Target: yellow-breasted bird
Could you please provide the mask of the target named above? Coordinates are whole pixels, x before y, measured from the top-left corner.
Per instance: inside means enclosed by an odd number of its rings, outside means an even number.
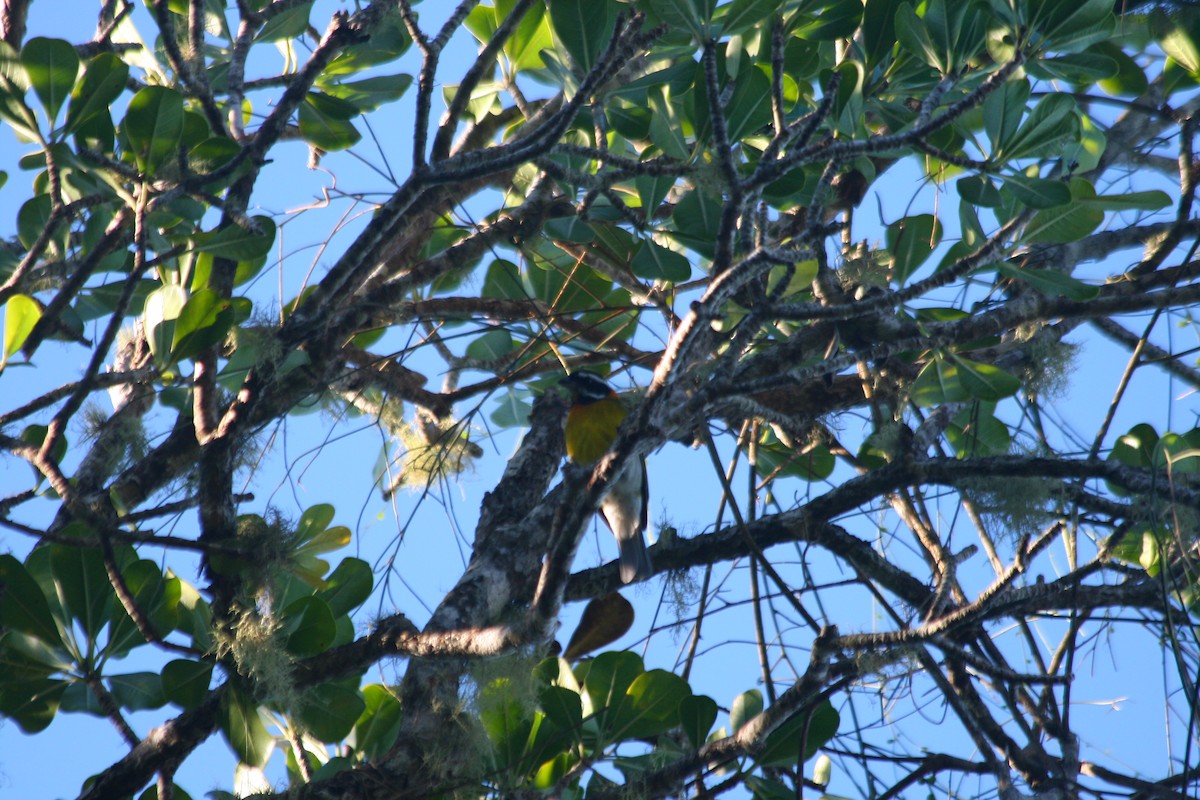
[[[567,376],[562,383],[570,391],[573,401],[568,413],[565,434],[567,454],[571,461],[582,466],[590,466],[606,453],[616,438],[619,427],[627,415],[627,409],[604,379],[592,372],[580,371]],[[637,458],[626,462],[618,474],[611,479],[599,509],[602,517],[616,538],[619,550],[620,574],[622,582],[626,584],[649,578],[653,572],[643,535],[647,525],[648,503],[648,485],[644,458]]]

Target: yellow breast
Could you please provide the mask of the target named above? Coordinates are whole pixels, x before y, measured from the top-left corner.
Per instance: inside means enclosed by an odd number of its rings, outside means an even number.
[[[591,403],[573,406],[568,413],[566,428],[566,446],[568,457],[575,463],[586,466],[595,462],[607,451],[615,439],[620,425],[627,415],[627,410],[621,402],[614,397],[601,400]]]

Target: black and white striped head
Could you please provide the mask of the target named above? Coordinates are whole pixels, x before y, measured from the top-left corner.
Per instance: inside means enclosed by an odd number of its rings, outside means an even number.
[[[562,380],[562,384],[570,391],[573,399],[576,403],[585,404],[596,402],[612,396],[612,390],[606,381],[596,373],[588,371],[578,371],[567,376]]]

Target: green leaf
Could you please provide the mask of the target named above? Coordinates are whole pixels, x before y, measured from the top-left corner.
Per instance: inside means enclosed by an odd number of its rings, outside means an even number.
[[[990,364],[970,360],[954,353],[953,358],[959,368],[959,379],[963,388],[971,398],[983,401],[996,401],[1014,395],[1021,387],[1020,380],[1000,368]]]
[[[66,653],[57,651],[43,643],[41,640],[15,630],[9,629],[0,634],[0,674],[3,678],[0,682],[45,678],[56,672],[69,671],[73,666],[73,661]]]
[[[610,0],[555,0],[549,6],[549,16],[554,32],[574,61],[580,75],[585,74],[592,68],[607,45],[614,31],[618,10],[615,3]]]
[[[928,259],[934,249],[941,241],[942,227],[938,219],[931,214],[921,214],[902,218],[888,226],[886,234],[887,247],[891,256],[891,266],[893,273],[893,280],[899,285],[903,285],[918,267]]]
[[[959,223],[962,237],[959,242],[971,251],[983,245],[987,237],[980,220],[976,209],[969,203],[959,203]]]
[[[532,729],[531,713],[514,697],[511,679],[500,678],[483,688],[480,697],[480,719],[489,739],[494,746],[497,764],[501,769],[509,769],[517,766]]]
[[[1067,244],[1080,241],[1104,222],[1104,212],[1094,207],[1076,201],[1065,205],[1039,211],[1026,227],[1021,236],[1021,242],[1043,244]]]
[[[935,65],[942,74],[953,74],[983,46],[986,29],[986,15],[978,3],[961,0],[930,0],[923,19],[927,34],[938,56]]]
[[[649,138],[651,119],[652,115],[647,108],[631,107],[620,105],[614,102],[605,109],[607,120],[612,129],[627,139],[634,141],[641,141]]]
[[[241,150],[241,146],[234,140],[223,136],[212,136],[201,141],[188,151],[188,165],[195,172],[202,175],[213,172],[233,160]],[[230,179],[225,177],[220,184],[208,184],[211,185],[222,185]],[[235,175],[241,173],[240,169],[235,171]]]
[[[327,603],[316,596],[301,597],[287,606],[283,611],[284,621],[284,631],[287,635],[286,644],[288,651],[298,656],[307,657],[322,653],[330,647],[336,635],[336,626],[334,617]],[[355,712],[356,719],[359,712]]]
[[[516,72],[544,69],[546,65],[541,55],[541,51],[553,49],[554,45],[550,22],[545,5],[538,3],[528,9],[513,34],[505,44],[504,51]],[[515,4],[514,0],[499,0],[495,5],[495,22],[507,18]],[[488,36],[481,41],[488,41],[492,37]]]
[[[978,52],[984,43],[988,14],[979,3],[956,0],[929,0],[923,17],[918,16],[914,7],[906,3],[899,6],[895,13],[895,32],[903,50],[918,55],[924,62],[944,75],[954,74]]]
[[[138,91],[130,101],[122,125],[125,134],[140,170],[152,174],[169,159],[175,156],[182,137],[184,126],[184,108],[182,96],[173,90],[160,86],[148,86]]]
[[[117,302],[126,286],[124,280],[83,290],[75,308],[84,321],[90,321],[113,313]],[[146,279],[135,282],[130,308],[144,307],[145,301],[153,291],[161,286],[159,281]]]
[[[212,676],[213,667],[211,663],[177,659],[169,662],[164,666],[161,677],[162,686],[166,699],[186,709],[194,708],[200,704],[208,692]]]
[[[55,582],[68,612],[77,622],[89,639],[94,641],[102,628],[108,621],[112,604],[115,598],[99,549],[56,544],[51,546],[51,561]]]
[[[1107,545],[1113,558],[1129,564],[1141,564],[1145,541],[1144,537],[1153,535],[1148,531],[1138,530],[1128,530],[1114,543],[1110,537]]]
[[[306,33],[312,9],[314,3],[312,1],[299,3],[273,15],[256,35],[255,40],[261,42],[270,42],[301,37]]]
[[[355,750],[371,760],[382,758],[392,746],[399,732],[402,720],[401,706],[391,689],[379,684],[370,684],[361,688],[365,707],[354,727]]]
[[[597,234],[593,227],[575,215],[570,217],[551,219],[544,226],[545,233],[552,239],[559,242],[572,243],[589,243],[595,240]]]
[[[1151,578],[1155,577],[1160,573],[1163,554],[1165,548],[1162,538],[1153,527],[1142,532],[1142,550],[1137,561],[1146,571]]]
[[[895,453],[896,445],[892,436],[876,431],[869,434],[862,444],[857,455],[860,465],[869,470],[881,468],[892,460]]]
[[[124,566],[121,571],[125,582],[139,608],[151,624],[155,631],[162,635],[174,630],[179,620],[179,610],[183,584],[177,577],[165,578],[157,565],[151,561],[142,559]],[[120,603],[112,603],[107,652],[111,655],[118,656],[146,643],[145,637]]]
[[[1168,193],[1158,190],[1146,190],[1117,195],[1103,195],[1080,198],[1078,202],[1108,211],[1135,210],[1153,211],[1169,207],[1174,202]]]
[[[650,139],[664,154],[682,160],[688,160],[690,152],[684,132],[680,109],[670,98],[668,86],[659,86],[647,92],[647,104],[651,111],[650,128]]]
[[[212,287],[215,262],[214,257],[209,253],[197,251],[193,251],[190,255],[194,255],[192,278],[189,288],[195,290]],[[266,263],[267,255],[252,259],[238,261],[233,278],[233,285],[237,287],[248,282],[258,275]],[[247,311],[253,306],[250,300],[240,297],[231,297],[228,302],[235,310],[244,305]],[[239,321],[243,321],[247,317],[239,317]]]
[[[488,266],[485,276],[481,293],[483,297],[502,299],[527,299],[527,293],[521,278],[519,267],[510,261],[502,259],[497,259]]]
[[[331,504],[321,503],[310,507],[303,512],[297,524],[295,536],[297,542],[304,543],[312,541],[329,527],[335,516],[335,509]]]
[[[1155,450],[1154,467],[1158,469],[1168,469],[1173,476],[1186,475],[1194,475],[1200,472],[1200,451],[1193,441],[1196,437],[1196,431],[1192,431],[1189,435],[1183,436],[1170,432],[1164,433],[1157,443]]]
[[[29,85],[28,78],[18,55],[11,45],[0,40],[0,118],[10,123],[21,142],[39,142],[41,138],[36,115],[23,99]]]
[[[370,67],[393,61],[403,55],[412,46],[412,41],[399,14],[385,14],[383,18],[372,30],[369,39],[350,44],[333,60],[323,73],[325,77],[361,72]]]
[[[814,14],[811,20],[797,26],[792,34],[799,38],[812,41],[833,41],[851,36],[858,27],[863,15],[863,8],[860,3],[850,3],[834,0],[823,3],[818,13]]]
[[[159,800],[160,796],[158,787],[156,783],[152,783],[138,796],[137,800]],[[175,800],[192,800],[191,796],[177,784],[172,784],[172,792],[171,797]],[[206,797],[210,798],[210,800],[234,800],[232,795],[226,797],[220,792],[215,790],[206,793]]]
[[[797,714],[781,725],[768,736],[758,762],[764,766],[794,766],[804,763],[836,735],[840,722],[840,716],[828,700],[823,700],[819,706],[809,714]]]
[[[1048,45],[1059,51],[1064,51],[1085,47],[1095,42],[1109,38],[1113,27],[1113,4],[1105,0],[1040,0],[1030,5],[1032,12],[1030,24],[1046,38]]]
[[[767,74],[760,69],[748,69],[739,74],[735,80],[732,94],[724,109],[727,126],[727,135],[730,143],[736,143],[748,134],[754,133],[771,122],[770,91],[770,80]]]
[[[20,58],[31,85],[45,109],[51,128],[61,107],[74,87],[79,68],[79,60],[74,47],[65,40],[36,37],[29,40],[22,48]]]
[[[653,242],[647,239],[642,241],[630,262],[630,267],[634,274],[640,278],[659,281],[680,282],[687,280],[691,274],[691,265],[686,257]]]
[[[400,98],[412,84],[413,76],[406,74],[379,76],[356,81],[323,86],[324,90],[332,97],[351,103],[361,114],[373,111],[385,103],[394,101]]]
[[[647,215],[652,216],[662,203],[675,183],[675,176],[662,175],[658,176],[638,176],[635,180],[635,185],[641,205]]]
[[[26,248],[32,247],[53,219],[52,209],[53,205],[51,197],[47,194],[38,194],[23,203],[17,215],[17,223],[18,237],[22,245]],[[52,256],[60,253],[51,253]]]
[[[672,220],[677,230],[669,234],[686,246],[708,259],[714,255],[714,244],[719,230],[722,207],[720,202],[698,188],[682,196],[677,204],[672,215]]]
[[[1150,577],[1156,577],[1161,569],[1161,561],[1164,551],[1171,547],[1172,531],[1164,531],[1151,523],[1127,530],[1117,542],[1111,544],[1111,555],[1115,558],[1130,564],[1136,564],[1142,567]]]
[[[587,672],[583,682],[585,693],[592,710],[597,712],[610,707],[622,698],[635,679],[645,671],[641,658],[634,653],[609,651],[600,654],[587,665]]]
[[[53,616],[45,595],[40,587],[18,559],[9,554],[0,554],[0,624],[29,635],[52,647],[59,647],[62,643],[60,628]]]
[[[704,744],[717,716],[718,706],[712,698],[702,695],[689,695],[681,700],[679,710],[682,728],[692,747],[698,748]]]
[[[3,357],[0,361],[0,369],[14,355],[20,350],[42,315],[41,307],[34,298],[21,294],[13,294],[4,306],[4,328]]]
[[[352,103],[318,92],[309,92],[299,109],[299,130],[302,138],[311,145],[325,151],[332,152],[346,149],[352,146],[361,139],[361,134],[349,120],[359,114],[358,108]]]
[[[746,775],[746,787],[752,791],[753,800],[794,800],[796,793],[795,789],[785,784],[780,780],[770,777],[761,777],[757,775]],[[820,800],[840,800],[828,795],[822,795]]]
[[[1025,114],[1031,91],[1028,81],[1024,79],[1011,79],[997,90],[988,95],[983,104],[983,113],[984,129],[994,153],[1002,151],[1014,137]]]
[[[1064,244],[1079,241],[1096,229],[1104,221],[1104,211],[1088,201],[1096,196],[1094,188],[1086,179],[1075,177],[1068,184],[1071,199],[1069,203],[1039,211],[1030,221],[1022,232],[1021,240],[1030,243]]]
[[[354,727],[366,708],[363,698],[357,690],[338,683],[325,683],[305,691],[300,703],[299,716],[307,731],[320,741],[327,742],[339,741],[347,736]]]
[[[346,615],[360,606],[368,599],[373,588],[373,573],[369,564],[358,558],[349,557],[342,560],[326,580],[324,589],[316,595],[325,602],[334,616]]]
[[[224,340],[234,322],[234,315],[230,301],[224,299],[211,289],[203,288],[191,294],[175,324],[171,350],[176,361],[193,357]]]
[[[901,6],[906,5],[906,0],[865,0],[861,34],[864,54],[868,70],[873,69],[897,44],[895,29],[895,18]]]
[[[23,430],[20,437],[22,442],[40,448],[44,444],[48,431],[48,426],[39,424],[31,424]],[[50,454],[52,461],[60,464],[66,456],[69,442],[65,435],[59,437]],[[36,550],[31,554],[28,564],[32,565],[35,556],[44,557],[48,560],[49,550],[40,551]],[[48,583],[43,581],[42,585],[48,587]]]
[[[213,638],[212,634],[213,614],[210,606],[201,596],[197,589],[168,570],[166,574],[166,584],[171,587],[175,587],[173,591],[176,597],[177,622],[174,628],[190,636],[193,647],[206,652],[213,648]]]
[[[1200,75],[1200,44],[1197,40],[1197,32],[1192,26],[1187,24],[1189,17],[1178,17],[1173,22],[1173,26],[1158,42],[1165,53],[1186,70],[1193,75]]]
[[[69,685],[67,681],[45,678],[0,682],[0,715],[12,718],[25,734],[36,734],[46,729],[52,721],[57,712],[64,693]]]
[[[240,686],[228,684],[221,696],[218,713],[218,723],[224,737],[241,762],[253,767],[262,767],[267,761],[274,746],[274,740],[263,723],[256,704],[250,694]]]
[[[1030,74],[1040,79],[1065,81],[1082,86],[1086,86],[1117,75],[1119,67],[1115,60],[1099,53],[1083,52],[1085,53],[1070,53],[1060,56],[1029,62],[1028,69]]]
[[[923,21],[918,15],[912,5],[904,3],[896,10],[894,22],[897,40],[904,51],[918,55],[925,63],[942,72],[945,72],[945,58],[935,45]]]
[[[532,296],[549,304],[558,312],[591,310],[602,306],[603,298],[608,297],[613,283],[544,239],[527,246],[526,253],[532,264],[524,270]]]
[[[649,0],[648,4],[653,12],[673,30],[689,32],[695,41],[703,41],[708,38],[707,27],[711,17],[714,4],[711,0]]]
[[[1054,92],[1041,99],[1018,129],[992,157],[996,160],[1008,161],[1045,155],[1057,155],[1056,150],[1061,149],[1064,142],[1078,137],[1079,127],[1075,99],[1067,94]]]
[[[1012,438],[1009,428],[994,415],[995,403],[976,402],[958,412],[946,430],[946,437],[957,454],[966,457],[979,457],[1005,455],[1010,451]]]
[[[809,482],[823,480],[829,477],[835,466],[835,460],[831,452],[827,447],[818,445],[807,448],[798,448],[785,445],[769,429],[763,431],[757,450],[756,467],[759,473],[769,479],[785,476],[798,477]]]
[[[764,708],[763,696],[760,690],[752,689],[738,695],[730,706],[730,727],[733,732],[737,732],[748,722],[761,714]]]
[[[1110,452],[1108,459],[1127,465],[1142,468],[1149,468],[1154,464],[1157,445],[1160,437],[1154,427],[1145,423],[1141,423],[1130,429],[1127,433],[1120,436]]]
[[[216,258],[225,258],[240,262],[260,258],[268,254],[275,239],[276,227],[274,222],[269,216],[257,215],[252,218],[258,227],[259,231],[249,230],[233,223],[212,231],[199,233],[191,238],[195,248]]]
[[[691,690],[686,681],[673,673],[660,669],[653,669],[638,675],[626,691],[625,696],[616,703],[611,714],[606,715],[608,726],[606,739],[617,741],[634,738],[647,738],[659,735],[680,725],[680,704],[684,698],[691,696]]]
[[[491,422],[501,428],[514,428],[526,426],[531,412],[530,393],[526,391],[510,387],[507,391],[497,399],[497,408],[488,416]]]
[[[128,65],[113,53],[101,53],[87,63],[85,74],[72,91],[67,113],[65,128],[68,133],[76,132],[95,117],[102,116],[108,120],[111,128],[111,105],[125,91],[129,70]]]
[[[517,768],[521,774],[535,773],[533,786],[540,786],[553,774],[559,774],[561,779],[563,767],[569,767],[571,762],[565,762],[558,757],[566,755],[578,742],[578,738],[573,731],[566,731],[557,727],[545,714],[537,713],[531,719],[530,732],[524,745]]]
[[[1031,177],[1019,174],[1001,176],[1004,182],[1004,189],[1016,200],[1029,208],[1044,209],[1065,205],[1071,202],[1071,192],[1068,185],[1059,181]]]
[[[539,695],[539,704],[543,712],[552,722],[559,729],[570,732],[578,732],[583,721],[582,701],[579,693],[566,687],[554,685],[543,687]]]
[[[1100,290],[1098,286],[1091,285],[1058,270],[1039,269],[1003,264],[998,267],[998,272],[1008,277],[1023,281],[1040,293],[1047,296],[1063,296],[1075,300],[1088,300],[1097,296]]]
[[[957,365],[947,360],[939,354],[927,363],[914,381],[910,389],[912,401],[920,407],[930,407],[946,403],[964,402],[972,397],[961,382]]]
[[[486,331],[467,345],[465,352],[467,358],[486,362],[505,357],[513,352],[515,346],[512,337],[507,330],[501,329]]]
[[[990,177],[979,175],[974,175],[958,179],[956,183],[956,189],[961,198],[971,205],[992,208],[1000,206],[1003,200],[1000,191]]]
[[[174,363],[171,347],[174,340],[175,325],[185,306],[188,298],[188,293],[183,287],[176,285],[165,285],[150,294],[146,300],[143,319],[148,343],[156,364],[161,369],[165,369]]]
[[[774,15],[781,5],[781,0],[734,0],[725,10],[724,16],[720,19],[721,25],[720,36],[727,37],[741,35],[761,26]]]
[[[159,673],[140,672],[108,677],[108,683],[111,692],[122,708],[133,711],[147,710],[159,708],[167,703],[168,699],[164,692],[163,679]]]
[[[1149,82],[1144,71],[1130,55],[1126,53],[1116,44],[1110,41],[1095,43],[1089,48],[1089,52],[1098,52],[1113,60],[1117,67],[1117,71],[1113,77],[1099,81],[1100,88],[1108,94],[1115,96],[1137,97],[1143,94],[1149,87]]]

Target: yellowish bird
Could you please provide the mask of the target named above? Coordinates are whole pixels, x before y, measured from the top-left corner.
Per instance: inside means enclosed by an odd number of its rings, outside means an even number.
[[[647,525],[648,503],[648,483],[644,458],[629,460],[610,481],[599,509],[602,517],[616,538],[619,550],[620,574],[622,582],[627,584],[652,577],[653,571],[643,536]],[[624,405],[604,379],[592,372],[580,371],[567,376],[562,382],[571,393],[573,401],[568,413],[565,433],[567,454],[571,461],[582,466],[590,466],[606,453],[616,439],[618,430],[628,412]]]

